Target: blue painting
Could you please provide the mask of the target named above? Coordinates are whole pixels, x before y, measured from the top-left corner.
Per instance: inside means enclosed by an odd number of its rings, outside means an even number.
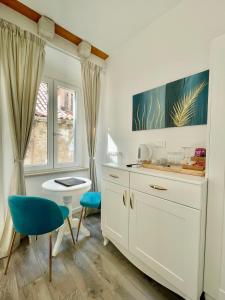
[[[132,131],[155,129],[173,127],[178,127],[198,125],[207,124],[208,94],[209,70],[204,71],[164,85],[138,94],[133,96],[133,108]]]

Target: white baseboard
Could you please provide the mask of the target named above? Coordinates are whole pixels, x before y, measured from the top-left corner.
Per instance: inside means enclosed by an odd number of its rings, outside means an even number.
[[[74,213],[81,212],[82,207],[81,206],[77,206],[79,207],[72,208],[72,212]]]

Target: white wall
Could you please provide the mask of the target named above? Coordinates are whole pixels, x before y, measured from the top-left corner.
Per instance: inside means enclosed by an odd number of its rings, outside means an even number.
[[[54,49],[46,45],[46,58],[44,72],[44,76],[50,77],[57,80],[76,86],[81,90],[81,77],[80,62],[72,56],[76,56],[76,46],[73,44],[57,36],[56,35],[52,43],[54,47],[59,48],[69,54],[69,56],[61,51]],[[27,176],[26,179],[27,194],[32,195],[47,196],[53,199],[50,195],[44,194],[41,188],[41,184],[48,179],[65,176],[75,176],[88,177],[88,170],[86,169],[81,171],[52,174],[45,175]],[[19,26],[24,29],[36,34],[37,34],[37,24],[20,14],[0,3],[0,17],[1,17]],[[86,142],[86,135],[84,118],[83,100],[81,96],[78,100],[79,102],[79,130],[80,128],[79,142],[80,162],[81,166],[88,167],[88,160]],[[8,193],[9,180],[11,176],[12,167],[10,137],[10,133],[4,130],[4,145],[3,154],[4,170],[8,173],[4,173],[4,180],[3,184],[5,189],[5,195],[9,194]],[[79,207],[79,200],[77,197],[74,201],[74,208]],[[101,64],[101,61],[94,57],[99,64]],[[62,201],[58,197],[55,201]]]
[[[46,55],[44,71],[44,75],[70,84],[75,85],[80,88],[81,88],[81,66],[79,61],[70,56],[63,53],[58,50],[55,49],[48,46],[45,49]]]
[[[63,50],[64,53],[68,53],[70,55],[66,55],[61,52],[48,47],[46,47],[46,61],[45,65],[44,76],[52,77],[58,80],[72,84],[81,88],[80,63],[72,57],[77,57],[77,47],[73,44],[56,35],[55,36],[51,43],[54,47]],[[32,21],[1,3],[0,4],[0,17],[19,26],[24,29],[36,34],[38,32],[36,23]],[[76,173],[57,174],[29,177],[26,178],[28,194],[42,195],[42,192],[40,188],[42,182],[49,178],[53,178],[57,176],[68,176],[77,175],[87,177],[88,175],[88,170]],[[83,104],[81,110],[82,116],[79,120],[81,129],[81,135],[79,141],[81,157],[81,166],[88,167],[88,159],[86,137],[86,133],[84,119]],[[97,65],[105,66],[105,61],[91,54],[91,58]],[[101,149],[101,140],[103,139],[97,138],[97,145],[98,149]],[[96,160],[101,162],[101,151],[99,150],[99,155],[97,155]],[[77,207],[79,201],[78,200],[74,202],[74,207]],[[99,125],[99,129],[104,125],[100,120]],[[7,167],[7,171],[10,173],[11,168]],[[102,135],[103,131],[102,129],[99,135]],[[100,168],[98,168],[98,174],[100,174]],[[10,144],[5,147],[9,148]],[[79,100],[83,103],[82,99]]]
[[[214,299],[223,300],[225,299],[225,204],[225,154],[225,144],[224,135],[225,121],[224,117],[225,113],[225,87],[224,83],[225,73],[225,35],[223,35],[213,41],[211,49],[210,62],[211,69],[210,92],[210,118],[209,122],[210,130],[209,150],[210,152],[208,168],[208,195],[207,218],[206,243],[205,263],[205,288],[206,296],[209,295]]]
[[[76,87],[81,91],[81,69],[80,62],[72,57],[61,52],[55,49],[51,48],[47,46],[45,52],[46,50],[46,55],[44,73],[43,77],[49,77],[66,83],[72,85]],[[42,183],[47,180],[53,178],[67,176],[75,176],[88,177],[88,169],[82,171],[68,172],[57,173],[32,176],[27,176],[26,178],[27,194],[30,195],[44,196],[49,198],[58,202],[62,202],[62,199],[43,192],[41,188]],[[84,167],[88,166],[88,162],[86,142],[86,136],[84,116],[83,98],[81,97],[81,93],[79,93],[78,104],[79,136],[78,151],[80,159],[80,165]],[[73,207],[75,208],[79,207],[79,198],[75,198],[73,203]]]
[[[138,144],[154,141],[160,139],[166,140],[168,149],[178,149],[182,144],[204,145],[208,144],[208,126],[199,126],[132,132],[132,95],[201,71],[209,68],[209,55],[212,41],[217,37],[225,33],[225,0],[184,0],[177,6],[122,46],[108,60],[106,97],[107,102],[104,106],[104,132],[102,136],[102,160],[106,159],[107,139],[107,133],[109,132],[119,150],[123,152],[127,161],[136,160]],[[220,285],[221,251],[221,239],[222,221],[221,217],[224,204],[223,196],[214,194],[210,202],[211,209],[208,229],[206,276],[205,288],[208,294],[215,299],[225,299],[225,298],[218,298],[218,289]],[[223,191],[223,178],[217,182]],[[214,98],[210,100],[212,104],[218,100]],[[221,98],[224,94],[217,91]],[[217,157],[218,166],[221,160]],[[214,169],[215,173],[220,169]],[[216,112],[213,117],[216,118]]]
[[[137,156],[137,148],[139,143],[144,143],[159,140],[166,140],[167,146],[169,150],[176,150],[183,145],[187,145],[206,146],[206,126],[199,126],[179,128],[174,128],[146,131],[132,132],[132,95],[190,75],[205,70],[209,68],[209,50],[211,40],[225,31],[225,1],[219,0],[184,0],[176,7],[160,18],[117,50],[110,58],[108,62],[107,77],[107,103],[104,108],[105,116],[105,134],[102,141],[103,148],[102,153],[106,153],[107,135],[108,130],[119,150],[124,153],[126,161],[134,161]]]
[[[86,137],[85,120],[83,99],[82,96],[81,66],[80,62],[72,57],[48,46],[47,45],[45,49],[46,55],[45,64],[43,77],[48,77],[58,81],[60,81],[76,87],[78,90],[78,109],[77,128],[78,132],[77,136],[78,142],[79,147],[78,147],[76,155],[78,156],[78,160],[81,166],[88,167],[88,159]]]

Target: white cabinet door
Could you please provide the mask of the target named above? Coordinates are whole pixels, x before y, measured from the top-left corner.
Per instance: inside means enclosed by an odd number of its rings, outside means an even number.
[[[117,242],[122,246],[128,250],[128,235],[129,217],[128,188],[103,180],[102,183],[102,228],[103,234]]]
[[[130,191],[131,199],[129,237],[129,247],[131,252],[166,280],[172,284],[191,299],[197,299],[198,295],[199,248],[200,232],[200,211],[156,197],[132,190]]]

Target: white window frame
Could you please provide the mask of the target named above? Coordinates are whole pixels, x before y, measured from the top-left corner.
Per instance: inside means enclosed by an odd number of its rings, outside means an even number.
[[[78,146],[80,141],[81,133],[82,129],[80,120],[82,120],[81,115],[80,103],[79,105],[80,100],[81,92],[79,88],[71,84],[56,80],[52,78],[48,77],[43,77],[41,82],[46,82],[48,85],[49,98],[48,105],[48,139],[47,143],[48,147],[47,152],[47,165],[24,165],[25,173],[29,173],[41,171],[53,171],[62,169],[63,171],[67,169],[79,168],[81,160],[81,152]],[[57,125],[57,86],[67,89],[75,91],[75,112],[76,112],[74,145],[74,161],[70,163],[62,164],[57,162],[57,146],[56,131]]]
[[[53,129],[53,122],[48,121],[53,118],[53,79],[52,79],[48,77],[43,77],[41,81],[42,82],[46,82],[48,85],[48,106],[47,125],[47,164],[43,165],[42,164],[38,165],[24,165],[25,172],[29,172],[43,170],[48,170],[53,168],[53,156],[50,155],[50,153],[53,153],[53,133],[52,135]]]
[[[54,168],[58,168],[57,169],[61,168],[78,167],[79,165],[79,159],[77,159],[77,155],[78,153],[76,145],[77,146],[78,145],[77,132],[78,112],[78,105],[79,89],[73,85],[60,81],[54,80],[54,113],[53,111],[54,117],[54,134],[53,132],[54,138],[54,143],[53,141],[54,147],[54,154],[53,152],[54,160]],[[59,87],[64,88],[75,92],[75,124],[74,147],[74,160],[73,162],[65,163],[57,163],[57,135],[58,137],[57,128],[57,88]]]

